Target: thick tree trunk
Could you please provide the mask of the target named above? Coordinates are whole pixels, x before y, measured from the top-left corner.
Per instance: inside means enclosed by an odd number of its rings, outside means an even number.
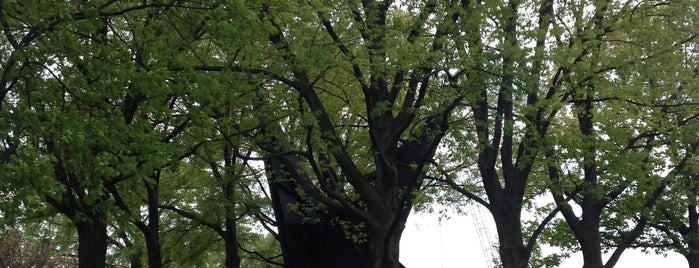
[[[580,228],[575,229],[575,235],[580,245],[584,263],[582,268],[600,268],[605,266],[602,258],[602,254],[600,230],[600,221],[601,209],[599,205],[589,203],[595,203],[592,197],[585,197],[590,200],[585,200],[583,204],[583,217],[580,221]]]
[[[490,211],[495,223],[498,237],[500,264],[502,268],[524,268],[528,266],[531,250],[525,245],[523,237],[521,221],[521,209],[523,201],[524,190],[526,182],[526,176],[518,176],[518,172],[514,166],[510,165],[504,168],[510,176],[505,179],[508,186],[504,187],[500,184],[495,165],[496,151],[492,149],[487,149],[479,154],[479,167],[484,185],[490,201]]]
[[[318,203],[318,200],[301,198],[296,190],[296,182],[304,183],[311,180],[302,172],[297,172],[299,157],[295,155],[272,156],[266,164],[266,169],[271,176],[270,185],[271,196],[279,230],[280,241],[286,267],[313,268],[317,267],[352,268],[358,267],[395,268],[403,267],[399,262],[399,242],[415,197],[414,191],[420,189],[421,184],[422,168],[433,153],[441,135],[433,139],[423,137],[402,145],[393,152],[393,156],[377,159],[377,163],[389,159],[391,164],[379,164],[375,173],[366,175],[361,179],[376,182],[375,188],[379,201],[374,195],[366,194],[371,200],[364,200],[368,214],[379,224],[369,223],[366,230],[368,238],[365,242],[355,241],[347,237],[346,230],[332,221],[339,220],[349,224],[359,224],[363,223],[350,210],[335,207],[323,212],[314,212],[302,215],[288,208],[290,204],[302,202]],[[426,136],[439,126],[430,119],[423,135]],[[320,220],[315,224],[304,219]]]
[[[576,217],[568,216],[566,219],[573,229],[576,237],[581,247],[584,262],[583,268],[599,268],[603,267],[600,231],[600,222],[602,210],[609,202],[601,200],[601,197],[591,193],[584,193],[581,206],[582,210],[581,218],[579,221]],[[599,174],[596,158],[597,152],[597,146],[594,142],[595,132],[593,117],[594,112],[591,91],[588,91],[585,96],[586,101],[575,105],[585,111],[577,114],[580,133],[582,134],[584,143],[582,148],[588,153],[584,155],[583,169],[583,179],[590,189],[594,189],[598,186]],[[573,225],[577,225],[577,227],[572,227]]]
[[[161,250],[158,232],[150,230],[145,238],[146,242],[148,258],[148,268],[158,268],[162,267],[161,256]]]
[[[78,235],[78,248],[79,268],[101,268],[106,267],[107,235],[107,229],[106,225],[99,223],[86,222],[76,223]]]
[[[399,247],[400,239],[404,226],[403,222],[400,227],[391,232],[386,230],[379,231],[375,234],[370,234],[369,241],[369,254],[371,258],[372,268],[397,268],[402,267],[399,261]]]
[[[694,252],[698,252],[698,253],[688,254],[683,256],[687,259],[687,260],[689,268],[699,268],[699,252],[699,248],[695,248],[694,251]]]
[[[225,209],[224,229],[220,234],[224,240],[225,254],[225,268],[239,268],[241,264],[241,260],[238,249],[237,232],[237,225],[238,223],[236,219],[238,216],[235,209],[236,199],[236,195],[237,175],[233,172],[235,159],[231,154],[233,150],[229,144],[227,144],[224,149],[223,153],[225,158],[224,167],[225,175],[220,179],[224,179],[222,190],[226,200]]]
[[[583,255],[583,262],[584,260],[583,268],[600,268],[604,265],[601,253],[602,251],[600,241],[599,229],[589,229],[589,232],[583,232],[582,237],[579,241],[581,246],[581,250]]]
[[[524,268],[528,267],[530,253],[524,245],[520,217],[520,210],[516,209],[500,209],[500,212],[496,213],[495,218],[496,226],[498,234],[499,252],[502,268]]]

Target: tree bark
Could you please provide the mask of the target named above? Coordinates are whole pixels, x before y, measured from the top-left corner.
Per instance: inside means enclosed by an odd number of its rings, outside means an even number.
[[[689,268],[699,268],[699,211],[697,210],[698,206],[688,206],[688,225],[682,230],[683,236],[688,237],[688,247],[689,253],[683,255],[688,261]]]
[[[145,240],[147,248],[148,262],[148,268],[158,268],[162,267],[161,256],[161,250],[159,238],[158,231],[154,231],[150,230],[152,225],[148,225],[149,232],[145,236]]]
[[[372,267],[377,268],[397,268],[402,267],[399,261],[399,246],[400,240],[405,224],[404,222],[399,224],[399,226],[392,231],[388,230],[383,230],[376,232],[371,232],[375,234],[370,235],[369,244],[369,254],[371,258]]]
[[[601,239],[599,230],[600,226],[600,213],[584,213],[590,211],[584,211],[583,214],[587,214],[582,220],[581,229],[576,234],[577,239],[581,247],[584,263],[583,268],[601,268],[604,264],[602,257]]]
[[[224,163],[224,167],[223,174],[217,173],[220,180],[222,180],[222,189],[226,204],[224,204],[225,211],[224,228],[220,233],[224,241],[225,253],[225,268],[239,268],[241,264],[241,259],[238,251],[237,228],[237,218],[238,216],[235,209],[235,205],[238,201],[236,198],[236,187],[238,178],[235,172],[235,154],[232,154],[233,151],[237,151],[238,149],[234,144],[226,143],[223,149]]]
[[[78,268],[101,268],[106,266],[107,236],[107,226],[104,222],[104,215],[98,211],[97,205],[109,198],[96,192],[92,198],[98,199],[92,203],[85,202],[86,195],[83,191],[82,186],[69,177],[78,177],[74,175],[69,176],[63,161],[57,161],[52,168],[56,179],[66,187],[67,191],[63,192],[59,199],[51,196],[46,196],[46,201],[72,221],[78,233]],[[47,142],[50,151],[56,155],[60,155],[59,150],[51,139]]]
[[[81,222],[75,224],[78,232],[78,250],[79,268],[101,268],[106,267],[107,237],[107,226],[98,222],[97,223],[91,222]]]
[[[600,232],[600,222],[602,209],[608,204],[592,193],[584,193],[581,206],[582,210],[581,219],[578,221],[577,217],[566,217],[567,221],[573,230],[580,245],[583,256],[584,263],[583,268],[592,268],[603,267]],[[587,186],[594,190],[598,185],[599,173],[597,163],[597,146],[594,141],[595,133],[593,118],[593,105],[591,92],[596,88],[590,85],[588,91],[584,96],[585,102],[576,105],[582,110],[577,116],[580,132],[583,136],[584,143],[582,147],[586,153],[583,157],[583,181]],[[572,226],[577,224],[577,228]]]
[[[528,267],[530,253],[524,245],[520,217],[520,209],[514,209],[510,210],[504,209],[500,209],[499,213],[494,213],[494,218],[496,225],[498,235],[499,249],[499,253],[501,260],[502,267],[511,268],[524,268]]]
[[[241,264],[241,259],[238,251],[237,238],[235,223],[232,223],[231,227],[228,223],[224,232],[225,259],[225,268],[239,268]]]
[[[148,268],[161,268],[162,264],[161,247],[159,233],[159,224],[160,220],[159,215],[159,209],[158,180],[159,176],[155,175],[156,180],[155,185],[147,185],[148,194],[148,223],[145,227],[144,233],[146,242],[148,258]]]
[[[684,255],[688,263],[688,267],[691,268],[699,268],[699,242],[694,244],[698,244],[691,247],[691,249],[693,253]]]

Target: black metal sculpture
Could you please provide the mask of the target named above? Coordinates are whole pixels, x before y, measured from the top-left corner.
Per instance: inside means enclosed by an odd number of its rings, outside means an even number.
[[[299,158],[295,155],[281,155],[269,158],[267,165],[268,174],[271,174],[270,183],[271,195],[285,264],[285,268],[321,268],[330,267],[345,268],[370,267],[367,243],[357,243],[348,239],[341,227],[331,224],[330,219],[337,217],[344,220],[351,218],[339,211],[317,212],[304,213],[291,208],[293,205],[308,202],[316,203],[316,200],[303,200],[296,191],[296,186],[293,180],[287,176],[289,169],[298,169]]]
[[[371,260],[367,241],[359,242],[349,240],[341,227],[331,223],[331,219],[338,219],[351,222],[357,222],[347,211],[338,209],[328,209],[324,211],[303,212],[292,208],[304,203],[318,204],[319,202],[308,197],[303,198],[297,193],[295,180],[303,180],[310,181],[306,174],[299,171],[299,157],[294,154],[276,154],[268,158],[266,167],[269,178],[271,194],[285,264],[286,268],[324,268],[328,267],[343,268],[359,268],[364,267],[371,268]],[[418,138],[403,143],[395,152],[398,176],[398,187],[408,190],[403,196],[403,205],[400,222],[405,222],[410,212],[414,195],[414,190],[420,189],[422,172],[414,165],[425,164],[432,155],[435,148],[434,142],[440,140],[429,132],[438,125],[435,120],[427,120],[427,124]],[[367,175],[367,180],[378,180],[377,175],[373,173]]]

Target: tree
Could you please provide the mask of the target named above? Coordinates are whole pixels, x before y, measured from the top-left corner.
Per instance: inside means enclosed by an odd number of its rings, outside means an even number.
[[[138,189],[142,184],[147,188],[149,204],[157,209],[157,176],[160,169],[178,159],[179,148],[169,143],[180,133],[188,120],[170,116],[171,106],[162,105],[163,101],[175,102],[178,93],[168,86],[167,79],[172,74],[157,69],[157,64],[167,51],[149,50],[156,47],[154,43],[147,49],[137,44],[142,41],[149,42],[148,24],[158,19],[150,15],[167,10],[171,6],[143,3],[139,5],[117,4],[111,2],[100,6],[67,4],[36,6],[15,3],[2,6],[8,20],[4,22],[6,38],[28,67],[24,68],[12,88],[6,88],[12,108],[8,116],[15,128],[8,137],[8,152],[16,151],[7,167],[14,171],[9,176],[18,177],[16,189],[29,186],[35,189],[43,199],[74,223],[79,236],[78,253],[81,267],[104,267],[108,243],[107,227],[113,222],[138,217],[139,210],[131,211],[117,189]],[[147,237],[151,266],[159,266],[157,211],[151,211],[148,224],[133,219]],[[26,32],[25,39],[41,34],[30,46],[17,46],[16,35]],[[12,139],[25,141],[15,146]],[[139,18],[134,21],[131,14]],[[175,155],[164,155],[170,151]]]
[[[22,231],[15,229],[8,229],[0,233],[0,266],[5,267],[29,268],[30,267],[75,267],[75,260],[68,256],[63,256],[53,247],[51,239],[46,239],[28,238]]]
[[[283,104],[297,107],[291,113],[296,118],[270,125],[264,120],[271,142],[265,149],[269,155],[291,155],[299,151],[303,164],[298,168],[289,160],[282,161],[288,176],[304,194],[326,207],[343,212],[363,227],[372,267],[398,267],[398,243],[416,190],[420,188],[426,166],[448,125],[446,118],[461,98],[456,90],[438,85],[432,78],[439,73],[444,73],[454,63],[448,62],[447,38],[453,35],[458,17],[450,4],[439,2],[405,2],[406,10],[389,1],[366,1],[362,3],[324,2],[296,5],[274,2],[255,5],[249,8],[259,19],[267,44],[262,50],[268,58],[263,63],[241,60],[228,69],[263,75],[277,81],[272,89],[274,94],[293,94],[298,98],[293,102]]]
[[[213,1],[166,1],[79,3],[2,2],[0,121],[0,194],[2,221],[19,224],[9,217],[48,219],[58,212],[76,229],[79,267],[104,267],[108,261],[153,267],[199,265],[237,267],[254,259],[276,265],[276,249],[271,237],[279,238],[286,267],[328,266],[349,257],[369,267],[398,267],[399,243],[408,215],[428,176],[489,209],[496,223],[503,267],[530,266],[541,236],[549,244],[582,248],[587,267],[602,267],[601,250],[616,249],[606,266],[611,266],[626,247],[663,240],[689,257],[694,256],[695,192],[681,191],[675,180],[691,184],[696,164],[696,62],[696,9],[691,1],[441,1]],[[265,162],[275,220],[263,216],[269,205],[256,161]],[[668,204],[676,198],[687,208],[687,218]],[[662,231],[666,238],[648,233],[648,226]],[[555,201],[540,206],[537,202],[551,195]],[[534,214],[535,221],[523,221],[523,213]],[[577,203],[584,214],[575,214]]]
[[[632,245],[645,231],[653,217],[651,212],[666,193],[670,184],[687,168],[687,162],[696,152],[696,139],[686,135],[697,115],[690,107],[694,105],[692,93],[684,92],[681,85],[692,78],[682,66],[682,47],[693,42],[697,34],[671,30],[664,17],[668,11],[682,9],[683,2],[658,4],[640,4],[633,7],[632,12],[618,23],[604,36],[600,36],[601,45],[596,48],[605,57],[589,57],[586,77],[569,86],[582,89],[573,95],[569,111],[574,118],[560,120],[555,127],[563,133],[550,144],[546,154],[551,193],[560,209],[567,227],[558,229],[572,232],[582,252],[586,267],[613,267],[624,251]],[[604,5],[601,10],[623,11],[630,6]],[[613,251],[609,259],[604,261],[601,254],[608,249]],[[677,136],[683,137],[681,144],[674,141]],[[640,25],[644,25],[642,32],[636,31]],[[609,20],[606,14],[600,20]],[[600,66],[618,66],[611,69]],[[568,238],[556,238],[561,242]],[[581,213],[576,213],[575,205]]]
[[[492,214],[497,229],[501,264],[505,267],[527,267],[539,235],[556,214],[559,209],[544,210],[540,221],[534,223],[529,232],[525,233],[522,217],[522,210],[543,192],[534,189],[540,182],[541,165],[540,160],[552,121],[560,114],[562,107],[571,97],[572,92],[566,85],[573,77],[587,55],[592,53],[593,39],[586,36],[599,32],[604,33],[603,26],[595,24],[592,18],[583,16],[583,6],[560,5],[554,1],[503,1],[470,6],[463,15],[478,21],[473,32],[465,34],[463,57],[473,58],[472,64],[465,69],[463,76],[450,79],[450,83],[455,87],[471,89],[472,93],[466,101],[465,109],[454,116],[453,128],[449,135],[449,148],[459,148],[458,153],[445,153],[440,160],[442,172],[437,180],[443,181],[465,197],[483,205]],[[570,23],[561,20],[570,16]],[[524,15],[533,13],[537,16]]]
[[[663,69],[669,69],[669,72],[654,72],[663,74],[646,85],[666,94],[659,95],[655,100],[634,103],[642,107],[653,107],[662,114],[657,116],[671,125],[663,133],[659,134],[662,146],[659,152],[668,169],[675,167],[670,171],[661,171],[666,174],[665,191],[657,199],[655,206],[641,215],[633,216],[635,223],[644,222],[651,228],[643,233],[629,246],[659,253],[674,251],[684,255],[691,267],[697,267],[698,246],[696,237],[699,224],[697,214],[697,190],[695,181],[697,149],[698,141],[695,134],[697,130],[696,96],[694,91],[697,75],[696,42],[692,36],[679,46],[675,60],[668,61],[669,56],[663,58]],[[618,227],[611,224],[606,227],[612,230],[607,239],[611,241],[620,241]],[[680,15],[665,17],[676,25],[682,25]],[[669,7],[669,10],[684,10],[686,6]],[[691,36],[696,34],[684,32]]]
[[[176,191],[177,195],[167,195],[159,207],[209,229],[218,235],[224,246],[224,267],[240,267],[243,257],[265,260],[273,264],[281,264],[274,261],[274,257],[262,255],[253,249],[248,249],[243,245],[250,244],[243,237],[253,240],[260,239],[258,234],[245,235],[259,219],[267,219],[264,215],[260,216],[265,205],[260,192],[255,190],[255,184],[260,184],[261,170],[253,167],[249,159],[253,151],[240,141],[241,135],[233,126],[244,125],[235,114],[244,114],[235,112],[230,101],[236,98],[220,98],[227,104],[213,109],[216,120],[214,126],[210,125],[202,130],[208,132],[214,129],[212,136],[204,139],[211,141],[199,147],[195,156],[188,158],[182,169],[177,170],[178,175],[169,174],[169,179],[177,182],[168,182],[173,188],[164,188]],[[226,91],[235,94],[240,93],[236,91]],[[177,189],[184,185],[188,186],[184,189]],[[217,107],[210,103],[211,107]]]
[[[639,32],[630,33],[629,27],[640,25],[654,25],[645,14],[662,10],[666,4],[673,6],[679,3],[651,3],[611,2],[503,1],[502,3],[484,4],[470,10],[471,18],[482,18],[480,34],[469,40],[470,56],[488,59],[474,62],[469,78],[478,75],[475,79],[454,80],[454,86],[471,88],[477,91],[467,101],[469,109],[457,113],[447,140],[450,148],[457,147],[464,151],[455,154],[451,152],[443,154],[440,179],[465,196],[485,206],[492,214],[497,227],[501,260],[504,267],[525,267],[530,265],[531,254],[537,248],[537,240],[559,211],[568,209],[566,204],[579,192],[569,191],[574,195],[558,195],[555,187],[549,188],[549,176],[556,176],[551,169],[547,169],[549,159],[559,156],[571,148],[551,150],[550,141],[558,139],[562,127],[557,122],[568,120],[572,117],[585,118],[579,109],[584,106],[585,98],[593,106],[607,99],[619,97],[599,93],[602,82],[623,72],[647,74],[648,59],[622,54],[649,44],[661,37],[644,35]],[[557,197],[555,205],[537,205],[549,190]],[[675,35],[668,33],[663,41],[665,45],[683,41],[688,35]],[[643,51],[653,54],[650,58],[662,58],[672,53],[657,47]],[[596,156],[595,141],[589,141],[588,160],[576,162],[580,167]],[[523,226],[522,209],[535,216],[536,220]],[[591,117],[578,123],[594,133]],[[574,147],[585,144],[578,140],[569,144]],[[600,113],[612,117],[612,110],[606,110]],[[579,229],[584,233],[595,225]],[[558,160],[557,166],[568,162]],[[669,72],[675,69],[671,67],[663,69]],[[605,91],[613,87],[605,84]]]
[[[684,170],[673,175],[665,194],[659,198],[655,207],[648,216],[634,218],[635,222],[646,221],[650,229],[643,234],[631,246],[661,254],[671,250],[683,255],[691,268],[699,267],[699,243],[697,238],[699,234],[699,217],[697,203],[697,187],[694,179],[697,175],[693,175],[696,171],[696,140],[693,148],[686,148],[685,150],[694,150],[693,156],[683,159]]]
[[[650,85],[657,87],[667,86],[666,91],[672,92],[669,97],[654,103],[642,103],[641,106],[655,106],[679,125],[669,130],[664,140],[666,160],[684,167],[673,174],[665,192],[658,200],[654,209],[644,217],[636,217],[635,220],[647,220],[651,229],[644,233],[632,246],[659,253],[674,251],[684,255],[690,267],[699,267],[699,216],[697,216],[696,159],[697,153],[696,126],[696,98],[695,91],[698,72],[696,34],[696,8],[690,1],[680,1],[665,7],[654,16],[654,23],[663,25],[667,24],[673,27],[662,27],[662,32],[688,37],[676,46],[674,61],[664,57],[661,64],[670,71],[664,73]]]

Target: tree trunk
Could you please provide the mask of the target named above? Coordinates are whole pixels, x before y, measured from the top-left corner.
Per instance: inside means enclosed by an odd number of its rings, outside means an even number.
[[[148,268],[162,268],[162,263],[161,248],[159,234],[159,211],[158,204],[159,206],[158,185],[158,176],[155,176],[155,184],[146,186],[148,190],[147,194],[148,198],[148,223],[145,229],[146,229],[144,233],[146,242],[148,258]]]
[[[142,268],[141,259],[140,261],[141,255],[141,253],[133,255],[130,259],[130,268]]]
[[[589,205],[584,203],[590,203],[594,201],[585,200],[583,204],[583,217],[579,226],[582,228],[575,230],[575,235],[580,245],[584,263],[582,268],[600,268],[605,266],[602,258],[602,254],[600,230],[600,221],[601,209],[596,205]],[[586,197],[586,199],[591,199],[593,198]]]
[[[161,250],[158,232],[151,230],[151,226],[149,223],[148,227],[149,231],[145,237],[147,249],[148,259],[148,268],[158,268],[162,267],[161,256]]]
[[[685,255],[683,256],[687,259],[689,268],[699,268],[699,248],[694,248],[693,251],[694,253]]]
[[[520,211],[519,209],[500,209],[499,212],[494,213],[497,231],[498,232],[499,252],[501,260],[501,264],[503,268],[524,268],[528,267],[530,253],[525,246],[523,240],[523,235],[521,230]]]
[[[239,255],[237,243],[237,239],[236,230],[234,226],[232,230],[230,226],[227,226],[226,228],[224,240],[225,250],[225,268],[239,268],[241,264],[241,259]]]
[[[699,213],[697,205],[693,205],[688,207],[688,225],[681,232],[683,236],[688,237],[688,245],[689,253],[684,255],[688,262],[689,268],[699,268]]]
[[[404,228],[404,223],[399,223],[400,226],[393,230],[385,230],[387,229],[373,231],[369,238],[369,254],[371,258],[372,268],[397,268],[402,267],[399,261],[399,244],[401,235]]]
[[[599,268],[603,267],[602,252],[600,241],[600,237],[598,229],[588,229],[588,232],[583,232],[582,237],[579,242],[580,242],[581,249],[583,256],[583,262],[584,260],[583,268]]]
[[[79,268],[102,268],[106,267],[107,237],[107,229],[106,225],[100,223],[86,222],[76,223],[78,235],[78,250]]]
[[[227,143],[224,148],[223,152],[224,158],[224,174],[219,179],[223,180],[222,183],[222,191],[225,198],[225,202],[224,206],[225,210],[224,229],[219,232],[224,241],[225,251],[225,268],[239,268],[241,264],[241,259],[238,251],[237,230],[237,220],[238,216],[236,212],[235,206],[238,201],[236,198],[236,189],[238,178],[234,170],[235,160],[235,156],[231,153],[235,150],[232,145]]]
[[[601,200],[602,197],[589,192],[583,194],[583,200],[581,206],[582,210],[581,219],[579,220],[575,217],[566,217],[566,221],[572,226],[579,221],[578,228],[573,228],[576,237],[581,247],[584,262],[583,268],[599,268],[603,267],[600,231],[600,222],[602,210],[609,202]],[[594,127],[593,115],[594,111],[592,99],[591,90],[584,94],[586,101],[575,105],[584,110],[577,115],[580,133],[584,136],[582,149],[588,153],[584,155],[583,170],[583,180],[590,189],[597,189],[598,186],[599,174],[596,157],[597,153],[597,146],[594,140],[595,135],[598,135]],[[594,89],[591,85],[589,89]]]
[[[490,211],[495,223],[498,237],[500,264],[502,268],[523,268],[528,267],[529,259],[532,251],[525,246],[523,237],[521,221],[521,210],[523,201],[524,191],[528,175],[516,174],[520,172],[512,165],[507,165],[502,168],[509,176],[505,178],[506,186],[504,187],[500,184],[495,165],[496,151],[491,148],[481,152],[479,156],[479,168],[486,192],[490,201]]]

